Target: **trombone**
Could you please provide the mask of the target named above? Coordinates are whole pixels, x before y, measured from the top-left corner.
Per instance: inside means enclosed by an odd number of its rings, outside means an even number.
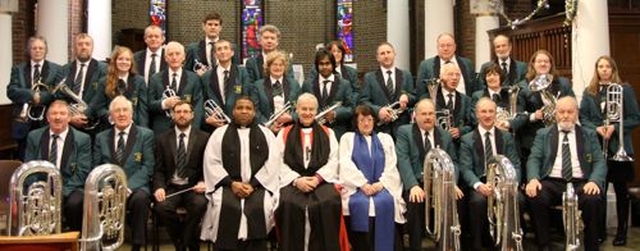
[[[624,106],[623,89],[621,85],[616,83],[610,83],[606,90],[606,111],[605,126],[607,126],[611,123],[618,123],[619,126],[618,131],[619,146],[617,152],[610,159],[617,162],[633,162],[634,158],[628,155],[625,149],[624,144]],[[608,149],[609,141],[608,139],[603,142],[605,157],[606,160]]]

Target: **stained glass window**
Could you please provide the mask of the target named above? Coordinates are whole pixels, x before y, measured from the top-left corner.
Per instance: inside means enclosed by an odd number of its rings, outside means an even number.
[[[150,21],[151,24],[156,25],[162,28],[164,34],[166,34],[166,26],[167,22],[166,13],[166,0],[150,0],[150,7],[149,11]]]
[[[261,48],[258,36],[259,30],[262,26],[264,21],[263,2],[262,0],[243,0],[242,12],[241,15],[242,21],[241,25],[242,41],[242,60],[252,57],[254,57],[261,53]]]
[[[348,63],[353,62],[354,53],[353,32],[353,0],[337,0],[337,38],[341,41],[345,51],[343,58],[343,62]]]

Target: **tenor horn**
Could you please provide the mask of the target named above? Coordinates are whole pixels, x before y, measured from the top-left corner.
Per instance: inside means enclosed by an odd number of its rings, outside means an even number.
[[[565,247],[567,251],[577,250],[580,245],[579,232],[580,234],[580,212],[578,206],[578,197],[573,187],[573,183],[567,183],[566,191],[563,193],[562,200],[562,213],[566,238]]]
[[[83,115],[88,108],[87,103],[70,88],[68,86],[65,82],[66,78],[58,83],[55,88],[51,91],[53,95],[54,94],[59,92],[60,93],[71,99],[74,103],[69,105],[70,116],[76,116]],[[90,120],[83,128],[87,130],[93,129],[101,122],[97,119],[95,120]]]
[[[36,160],[22,164],[12,175],[10,183],[10,214],[7,227],[9,236],[37,236],[55,234],[61,232],[61,211],[62,189],[62,180],[58,168],[53,164],[49,162]]]
[[[618,162],[633,162],[634,158],[628,155],[625,149],[624,142],[624,104],[623,89],[621,85],[616,83],[610,83],[606,90],[606,106],[607,112],[605,122],[605,124],[618,122],[619,127],[618,132],[619,143],[617,151],[611,159]],[[606,140],[604,145],[608,146],[608,140]],[[608,151],[608,148],[603,150]]]
[[[523,247],[522,243],[523,233],[520,223],[518,197],[518,182],[515,168],[510,160],[502,155],[495,155],[488,163],[485,171],[487,183],[493,187],[494,191],[493,195],[487,198],[487,214],[490,225],[490,235],[494,238],[496,246],[500,246],[500,250],[506,251],[511,250],[522,251]]]
[[[207,99],[204,103],[204,107],[205,113],[207,118],[212,116],[217,119],[220,120],[224,120],[227,124],[231,123],[231,119],[225,114],[223,108],[219,105],[212,99]]]
[[[443,150],[436,147],[431,149],[426,155],[423,167],[425,199],[425,220],[427,232],[432,236],[439,246],[438,250],[460,250],[460,238],[461,230],[457,210],[455,195],[455,170],[454,165],[449,155]],[[433,220],[430,216],[433,209]],[[431,221],[433,221],[433,228],[431,228]]]
[[[128,185],[126,176],[121,167],[113,164],[104,164],[93,169],[86,179],[83,210],[83,219],[82,236],[80,241],[81,245],[81,250],[117,250],[122,244],[124,240],[124,233],[126,209],[127,189]]]
[[[553,75],[549,74],[542,74],[539,75],[529,83],[529,89],[534,92],[540,92],[541,97],[544,106],[542,110],[543,116],[542,122],[547,126],[553,125],[556,121],[555,117],[557,98],[558,95],[554,95],[549,92],[549,87],[552,83],[553,79]]]

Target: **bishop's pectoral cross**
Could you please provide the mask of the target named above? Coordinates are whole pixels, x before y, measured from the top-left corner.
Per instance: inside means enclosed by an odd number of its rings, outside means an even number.
[[[310,161],[311,151],[311,147],[309,146],[308,145],[305,149],[305,159],[306,161]]]

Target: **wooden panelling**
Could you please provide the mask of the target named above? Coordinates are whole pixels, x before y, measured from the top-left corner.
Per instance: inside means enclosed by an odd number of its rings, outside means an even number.
[[[5,159],[13,157],[13,152],[17,146],[15,142],[11,137],[11,114],[12,104],[7,104],[5,105],[0,105],[0,157]]]

